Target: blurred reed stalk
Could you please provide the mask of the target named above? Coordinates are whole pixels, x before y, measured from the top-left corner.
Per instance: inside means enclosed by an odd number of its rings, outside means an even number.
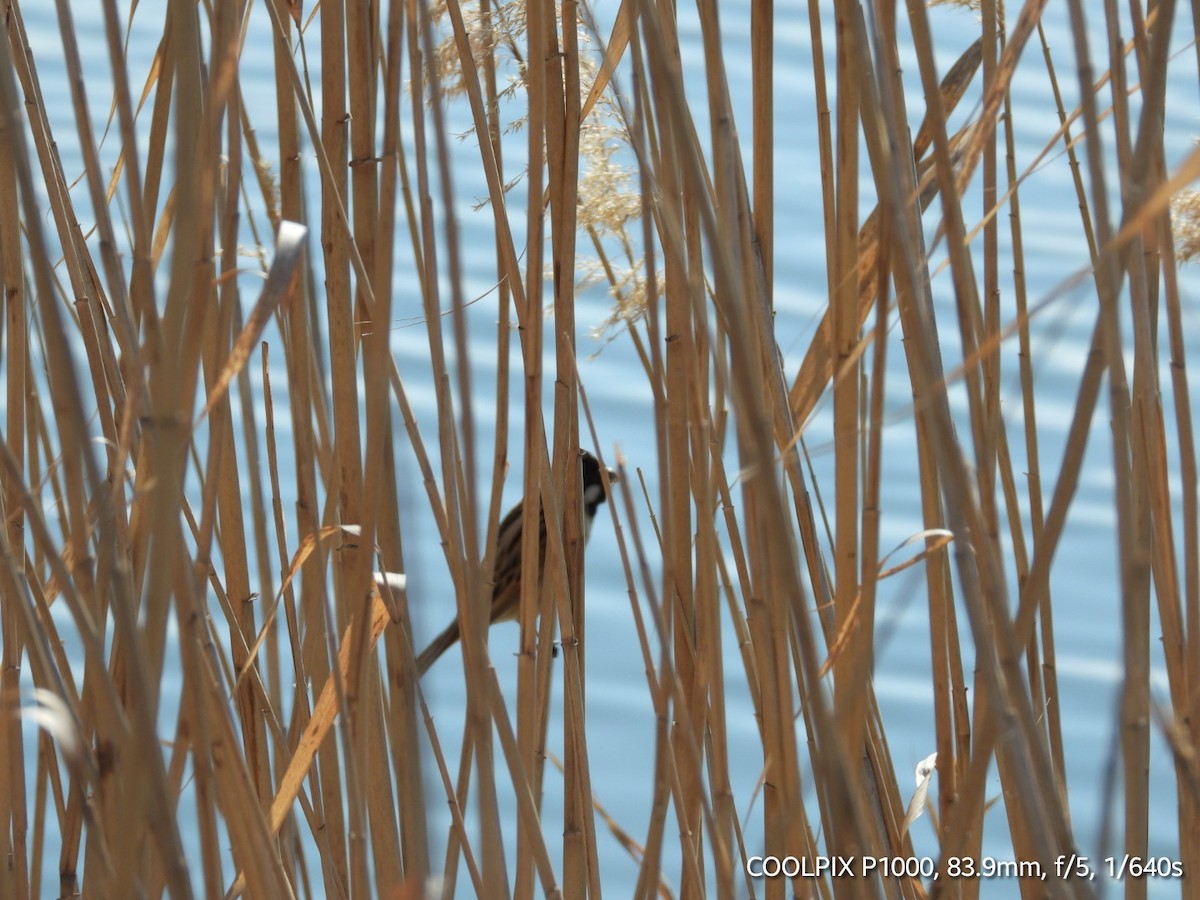
[[[1180,862],[1200,872],[1194,697],[1200,686],[1200,590],[1194,438],[1170,201],[1197,173],[1200,153],[1168,171],[1161,136],[1175,5],[1130,4],[1131,33],[1106,3],[1107,45],[1090,46],[1083,3],[1068,2],[1073,46],[1050,47],[1040,21],[1046,2],[978,3],[980,39],[940,72],[926,6],[808,0],[824,230],[777,235],[773,205],[790,183],[775,167],[775,115],[792,101],[775,81],[775,7],[750,5],[751,107],[730,100],[722,18],[744,13],[706,0],[677,11],[699,23],[701,62],[684,64],[675,5],[625,0],[602,30],[584,3],[293,2],[168,2],[148,73],[127,61],[130,16],[144,29],[158,7],[101,5],[113,97],[90,92],[70,3],[56,3],[75,133],[50,118],[19,2],[6,2],[0,54],[0,280],[4,281],[0,733],[0,896],[418,896],[440,875],[445,896],[600,896],[602,846],[614,839],[638,864],[637,897],[831,896],[849,889],[832,879],[751,879],[749,857],[912,856],[906,765],[894,762],[872,686],[877,586],[903,567],[922,567],[930,628],[929,672],[938,801],[928,809],[943,879],[891,876],[856,880],[853,896],[977,896],[981,881],[950,879],[945,860],[984,852],[986,808],[1001,804],[1015,859],[1040,862],[1058,896],[1090,896],[1081,874],[1059,879],[1055,860],[1075,852],[1049,578],[1098,406],[1110,419],[1125,673],[1119,717],[1121,821],[1103,823],[1113,850],[1148,858],[1150,735],[1157,727],[1175,752]],[[576,291],[589,279],[613,291],[615,339],[632,342],[654,410],[655,446],[637,449],[610,506],[654,717],[653,796],[646,822],[613,821],[589,766],[580,500],[572,472],[579,444],[612,453],[591,424],[577,359]],[[1097,299],[1093,339],[1062,460],[1038,452],[1035,334],[1046,298],[1027,297],[1011,79],[1040,46],[1061,126],[1045,152],[1073,173],[1092,267],[1065,276],[1059,294],[1091,278]],[[416,679],[407,593],[372,572],[405,572],[403,524],[434,523],[463,629],[464,715],[433,719]],[[487,615],[504,476],[515,457],[525,497],[541,496],[550,527],[544,586],[524,581],[517,690],[505,692],[487,658]],[[925,549],[897,567],[880,550],[885,397],[912,395]],[[774,333],[775,257],[797,242],[824,241],[829,306],[796,371],[784,369]],[[469,108],[495,243],[495,290],[480,304],[467,297],[449,108]],[[423,435],[388,342],[394,322],[416,318],[425,330],[437,431]],[[563,818],[544,815],[551,678],[561,678]],[[803,435],[818,408],[833,412],[833,481],[817,482]],[[264,33],[273,36],[274,104],[241,71]],[[750,704],[762,753],[734,759],[726,723]],[[471,322],[496,322],[495,385],[481,381]],[[395,421],[421,474],[423,496],[397,485]],[[947,258],[955,306],[933,304],[933,259]],[[1021,416],[1000,413],[1015,348]],[[453,824],[442,859],[429,825],[445,802]],[[525,505],[525,569],[536,560],[536,504]],[[1151,705],[1152,663],[1166,665],[1169,702]],[[736,794],[734,772],[761,768],[760,794]],[[494,414],[496,429],[487,469],[477,422]],[[888,385],[887,356],[902,353],[909,381]],[[1000,229],[1007,220],[1015,267],[1003,272]],[[947,124],[966,94],[975,98],[964,128]],[[463,732],[459,758],[444,754],[446,728]],[[747,683],[746,698],[725,695],[730,670]],[[83,160],[78,174],[59,159],[66,145]],[[965,412],[952,417],[948,389],[965,397]],[[901,44],[915,53],[916,72],[901,69]],[[988,796],[993,760],[1002,790]],[[942,349],[954,329],[962,354]],[[1028,897],[1048,888],[1025,876]]]

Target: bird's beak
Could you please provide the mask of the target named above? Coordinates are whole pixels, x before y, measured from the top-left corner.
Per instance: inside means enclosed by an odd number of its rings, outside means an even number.
[[[616,484],[620,482],[619,474],[612,468],[605,467],[609,482],[612,484]]]

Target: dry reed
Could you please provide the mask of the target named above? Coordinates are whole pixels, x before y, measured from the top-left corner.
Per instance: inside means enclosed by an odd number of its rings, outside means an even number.
[[[1200,541],[1185,319],[1177,263],[1195,256],[1196,226],[1172,200],[1197,173],[1200,150],[1170,169],[1162,132],[1171,51],[1185,29],[1170,3],[1104,5],[1105,45],[1093,42],[1080,0],[1068,3],[1070,46],[1049,46],[1041,2],[974,4],[980,37],[942,72],[924,4],[807,3],[823,223],[802,240],[823,242],[828,304],[798,367],[784,364],[775,329],[778,258],[799,236],[777,233],[776,203],[791,181],[776,165],[778,33],[772,3],[749,8],[750,108],[733,102],[722,18],[746,12],[704,0],[691,7],[625,0],[602,28],[582,3],[204,1],[101,9],[107,60],[84,56],[69,2],[55,5],[72,110],[48,110],[20,3],[7,2],[0,52],[0,280],[4,281],[0,730],[0,896],[422,896],[426,894],[600,896],[602,845],[613,841],[636,862],[635,896],[977,896],[986,882],[955,876],[954,861],[1007,843],[1025,896],[1091,896],[1072,816],[1050,578],[1098,409],[1110,420],[1124,674],[1117,717],[1120,820],[1101,823],[1115,853],[1151,859],[1150,739],[1157,730],[1173,751],[1177,821],[1179,863],[1200,872],[1196,694],[1200,687]],[[588,733],[582,510],[572,462],[581,443],[619,463],[622,487],[602,513],[615,530],[623,579],[657,730],[642,752],[654,773],[647,819],[623,822],[601,805],[619,786],[595,779]],[[935,798],[926,802],[933,842],[915,848],[906,763],[894,759],[874,683],[881,584],[905,569],[923,575]],[[544,589],[524,581],[515,691],[500,682],[486,646],[489,589],[509,458],[523,459],[520,492],[541,497],[549,524]],[[615,298],[609,336],[643,363],[629,381],[652,406],[653,446],[618,457],[591,423],[575,296],[599,283]],[[462,629],[462,716],[432,714],[414,668],[413,593],[402,577],[416,528],[435,529]],[[1039,449],[1038,314],[1090,279],[1098,303],[1061,460]],[[1020,191],[1035,165],[1069,168],[1090,262],[1045,296],[1029,295]],[[923,548],[899,565],[886,559],[883,475],[893,397],[910,396]],[[495,251],[486,301],[471,302],[462,224],[465,168],[450,125],[467,115]],[[914,858],[931,852],[942,877],[754,878],[751,858]],[[1041,51],[1057,130],[1029,171],[1018,170],[1012,78]],[[417,321],[427,352],[432,434],[392,354],[395,322]],[[831,477],[816,476],[805,431],[821,415],[831,422]],[[750,760],[731,750],[729,718],[751,709],[759,748]],[[561,704],[562,761],[547,771],[553,704]],[[527,504],[523,556],[536,560],[536,504]],[[546,812],[547,780],[561,778],[562,817]],[[954,302],[933,302],[943,254]],[[420,489],[397,480],[398,457],[415,461]],[[685,62],[677,14],[699,31]],[[130,15],[158,47],[131,46]],[[86,76],[102,65],[111,73],[112,97]],[[735,787],[747,768],[761,773],[750,796]],[[1166,670],[1166,697],[1151,697],[1154,669]],[[480,349],[481,328],[495,320],[494,348]],[[448,803],[449,838],[430,831]],[[1019,416],[1001,412],[1017,383]]]

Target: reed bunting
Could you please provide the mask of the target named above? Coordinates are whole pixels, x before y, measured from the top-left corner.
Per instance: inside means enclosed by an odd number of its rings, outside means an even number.
[[[518,502],[501,521],[498,532],[490,620],[489,624],[501,621],[514,620],[518,614],[521,590],[521,577],[523,502]],[[589,451],[580,451],[585,539],[589,536],[593,520],[600,505],[606,501],[600,463]],[[418,672],[423,675],[443,653],[460,639],[460,626],[457,618],[425,648],[417,659]],[[540,520],[538,572],[543,568],[546,552],[546,529],[544,515]],[[606,469],[610,483],[617,483],[618,475],[611,469]]]

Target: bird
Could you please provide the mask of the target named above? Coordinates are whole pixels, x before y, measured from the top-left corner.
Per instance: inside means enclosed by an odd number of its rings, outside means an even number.
[[[489,624],[516,619],[519,609],[521,590],[523,501],[519,501],[505,516],[499,526],[496,545],[496,557]],[[610,484],[616,484],[620,479],[615,471],[601,465],[595,456],[586,450],[581,450],[580,454],[585,542],[589,535],[597,510],[606,500],[602,469],[607,473]],[[423,675],[461,636],[458,617],[417,656],[418,675]],[[540,533],[538,563],[539,574],[543,566],[546,552],[546,528],[544,514],[540,519]]]

